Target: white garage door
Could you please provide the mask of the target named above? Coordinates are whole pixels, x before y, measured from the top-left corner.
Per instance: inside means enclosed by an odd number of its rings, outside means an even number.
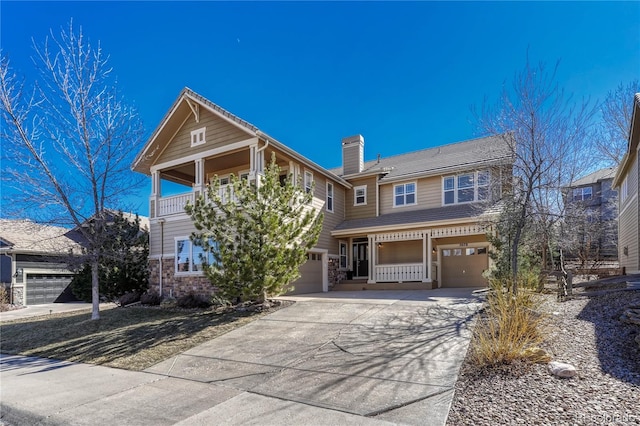
[[[465,247],[461,248],[442,249],[441,255],[442,263],[442,287],[479,287],[487,285],[487,280],[481,275],[488,267],[488,251],[486,247]]]
[[[301,266],[300,271],[301,277],[293,283],[294,289],[286,294],[290,295],[321,292],[323,291],[322,262],[322,254],[310,253],[307,262]]]

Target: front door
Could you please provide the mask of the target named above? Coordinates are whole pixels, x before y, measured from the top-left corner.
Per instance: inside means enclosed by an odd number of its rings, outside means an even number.
[[[354,277],[368,277],[368,242],[353,242],[353,273]]]

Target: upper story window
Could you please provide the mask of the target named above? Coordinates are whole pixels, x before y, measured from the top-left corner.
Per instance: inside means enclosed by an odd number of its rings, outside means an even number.
[[[627,199],[628,195],[628,180],[626,175],[621,185],[620,194],[620,203],[624,202]]]
[[[305,171],[304,174],[304,187],[306,192],[308,193],[312,191],[313,185],[313,175],[310,171]]]
[[[590,187],[577,188],[573,189],[572,195],[573,201],[580,201],[587,200],[591,199],[593,195],[592,192],[592,187],[588,186]]]
[[[205,136],[205,132],[206,128],[204,127],[199,129],[191,131],[191,145],[192,147],[203,144],[206,142]]]
[[[332,183],[331,182],[327,182],[326,187],[326,209],[329,213],[334,211],[334,187]]]
[[[482,201],[488,199],[489,181],[489,171],[486,170],[482,171],[468,173],[451,176],[447,176],[443,178],[443,204],[447,205],[461,203],[467,203],[477,201]]]
[[[177,237],[175,240],[175,268],[176,274],[201,273],[207,265],[213,264],[214,260],[213,256],[210,252],[205,252],[201,246],[195,244],[187,237]]]
[[[367,187],[368,186],[364,185],[362,186],[358,186],[354,187],[354,205],[366,205],[367,203]]]
[[[417,204],[416,193],[416,185],[415,181],[410,183],[400,184],[394,186],[394,207]]]

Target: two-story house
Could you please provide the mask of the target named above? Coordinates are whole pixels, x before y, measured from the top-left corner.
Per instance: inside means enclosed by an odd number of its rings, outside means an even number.
[[[640,202],[639,198],[640,190],[640,166],[639,162],[640,152],[640,93],[636,93],[634,97],[632,119],[629,134],[627,151],[624,156],[612,184],[619,192],[618,247],[620,265],[628,273],[640,273]]]
[[[579,246],[572,249],[568,256],[587,259],[594,262],[605,260],[615,261],[618,257],[617,243],[618,237],[618,201],[617,192],[613,187],[613,180],[617,170],[616,166],[598,170],[572,182],[566,189],[565,200],[565,209],[568,223],[579,228],[574,230],[581,239]]]
[[[323,228],[318,244],[309,253],[308,260],[301,268],[301,276],[295,283],[295,293],[327,291],[331,285],[346,278],[359,279],[359,287],[384,288],[431,288],[435,286],[477,286],[486,284],[481,273],[489,268],[488,243],[483,218],[490,201],[499,197],[501,179],[510,176],[511,155],[505,141],[499,137],[482,138],[371,161],[364,159],[364,138],[359,135],[342,139],[342,168],[327,169],[306,158],[252,125],[185,87],[133,163],[133,169],[150,176],[152,183],[150,199],[150,284],[164,295],[179,295],[189,291],[211,293],[212,286],[203,275],[202,249],[188,241],[194,226],[184,210],[185,203],[204,191],[208,182],[217,174],[224,186],[231,174],[259,183],[264,167],[274,154],[283,174],[289,174],[314,191],[313,207],[324,212]]]

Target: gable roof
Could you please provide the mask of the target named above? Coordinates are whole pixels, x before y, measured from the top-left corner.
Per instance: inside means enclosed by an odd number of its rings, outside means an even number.
[[[621,185],[634,159],[640,142],[640,93],[636,93],[634,97],[634,102],[631,123],[629,131],[627,152],[625,154],[620,164],[613,182],[613,187],[617,187]]]
[[[323,167],[308,159],[262,131],[257,127],[226,110],[190,89],[185,87],[153,133],[142,150],[136,157],[132,165],[132,169],[145,174],[150,174],[150,168],[156,158],[161,154],[176,132],[182,125],[188,116],[194,112],[195,105],[202,105],[209,111],[239,128],[247,133],[249,137],[257,137],[261,138],[293,158],[304,163],[312,169],[347,187],[351,187],[350,183]]]
[[[609,167],[598,170],[575,181],[570,184],[570,187],[577,187],[586,185],[590,185],[601,181],[609,179],[613,179],[617,171],[617,167]]]
[[[155,159],[159,156],[189,115],[193,113],[197,105],[201,105],[217,116],[246,132],[250,136],[256,137],[257,127],[233,114],[210,101],[185,86],[150,137],[141,151],[136,157],[132,165],[132,169],[149,175],[150,167]]]
[[[67,228],[36,223],[29,220],[24,220],[0,219],[0,239],[7,245],[0,248],[0,251],[40,254],[51,254],[55,255],[66,254],[71,250],[75,253],[81,251],[81,246],[78,242],[81,236],[76,232]]]
[[[360,175],[380,173],[385,175],[379,182],[402,180],[421,176],[438,175],[493,165],[506,164],[512,162],[512,155],[506,138],[501,135],[474,139],[421,150],[365,162],[362,172],[347,176],[354,179]],[[339,175],[342,175],[343,169],[340,167],[330,170]]]

